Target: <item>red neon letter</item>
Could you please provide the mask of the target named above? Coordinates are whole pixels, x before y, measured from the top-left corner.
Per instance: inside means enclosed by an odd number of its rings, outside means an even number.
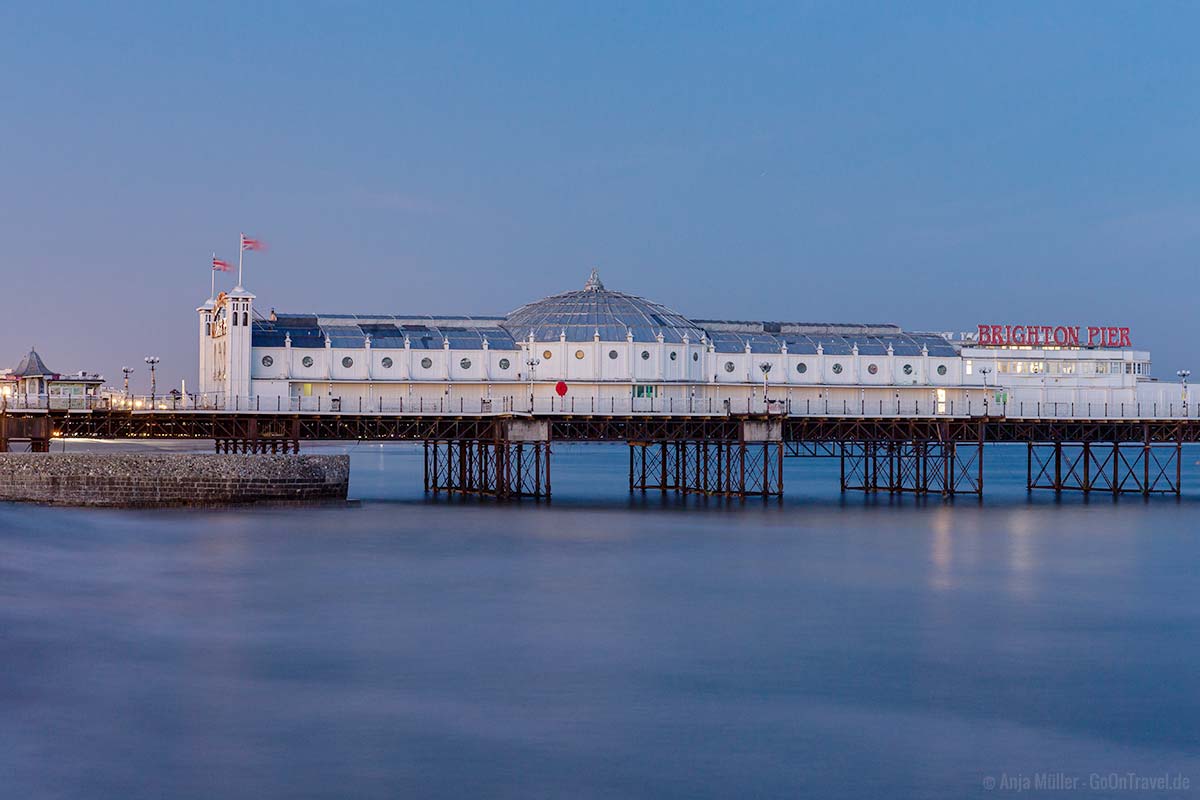
[[[1080,330],[1078,326],[1077,326],[1067,328],[1067,336],[1068,344],[1072,346],[1079,346],[1079,336]]]
[[[1001,346],[1007,343],[1003,340],[1003,328],[999,325],[993,325],[991,328],[992,346]]]
[[[1119,347],[1131,347],[1130,336],[1130,328],[1126,327],[1123,327],[1119,329],[1120,336]]]
[[[978,327],[978,333],[977,337],[979,345],[986,346],[991,344],[990,326],[981,324]]]
[[[1088,347],[1095,346],[1097,337],[1100,335],[1101,329],[1094,326],[1088,326],[1087,330],[1088,332]]]
[[[1116,347],[1119,340],[1119,329],[1114,326],[1107,329],[1107,339],[1106,346],[1111,347]]]

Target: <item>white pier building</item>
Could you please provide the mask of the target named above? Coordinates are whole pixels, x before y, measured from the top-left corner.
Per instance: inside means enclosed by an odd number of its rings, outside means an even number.
[[[903,332],[898,326],[692,319],[652,300],[606,288],[595,270],[582,288],[531,302],[503,316],[442,316],[387,314],[258,313],[254,295],[238,287],[199,307],[200,403],[228,408],[355,410],[529,411],[568,410],[583,412],[769,410],[796,413],[899,413],[1046,415],[1129,416],[1139,404],[1159,415],[1182,402],[1180,385],[1150,378],[1150,353],[1129,346],[1128,328],[1089,328],[1081,341],[1078,328],[980,326],[974,336]]]

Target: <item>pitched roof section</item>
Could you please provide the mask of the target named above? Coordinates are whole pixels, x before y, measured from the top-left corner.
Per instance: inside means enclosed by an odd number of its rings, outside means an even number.
[[[56,374],[47,367],[38,353],[32,348],[29,353],[23,358],[11,374],[12,376],[19,377],[44,376]]]

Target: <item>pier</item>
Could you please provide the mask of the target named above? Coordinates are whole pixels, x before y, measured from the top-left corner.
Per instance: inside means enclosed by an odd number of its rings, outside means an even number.
[[[822,458],[838,460],[840,490],[925,495],[984,495],[986,444],[1025,445],[1028,489],[1150,495],[1182,493],[1182,445],[1200,441],[1200,421],[1194,416],[1098,417],[922,414],[862,409],[840,414],[772,413],[755,408],[749,413],[670,412],[576,413],[564,407],[531,414],[482,408],[473,412],[379,413],[375,411],[254,411],[163,408],[6,408],[0,409],[0,450],[47,452],[53,439],[153,440],[210,440],[217,453],[298,453],[304,443],[342,441],[422,443],[424,455],[424,489],[431,493],[471,494],[506,499],[551,497],[552,455],[555,444],[619,443],[629,447],[629,491],[656,491],[731,497],[782,496],[785,458]]]

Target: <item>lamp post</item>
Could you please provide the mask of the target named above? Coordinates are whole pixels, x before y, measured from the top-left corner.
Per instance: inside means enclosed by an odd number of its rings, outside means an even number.
[[[987,367],[982,367],[979,371],[983,377],[984,387],[988,386],[988,380],[987,376],[991,373],[991,369]]]
[[[1177,371],[1177,376],[1181,379],[1182,398],[1184,417],[1188,416],[1188,394],[1187,379],[1190,375],[1190,370],[1182,369]]]
[[[156,386],[156,365],[160,362],[160,358],[156,356],[148,356],[143,359],[149,366],[151,377],[151,408],[155,406]]]
[[[526,361],[529,371],[530,410],[531,415],[534,411],[534,370],[542,361],[531,354]]]
[[[768,386],[768,375],[772,368],[772,364],[764,361],[759,364],[759,368],[763,375],[763,388],[764,410],[769,412],[768,397],[767,398]]]
[[[133,368],[124,365],[121,369],[124,376],[124,383],[123,387],[125,398],[128,399],[129,395],[129,376],[134,372]]]

